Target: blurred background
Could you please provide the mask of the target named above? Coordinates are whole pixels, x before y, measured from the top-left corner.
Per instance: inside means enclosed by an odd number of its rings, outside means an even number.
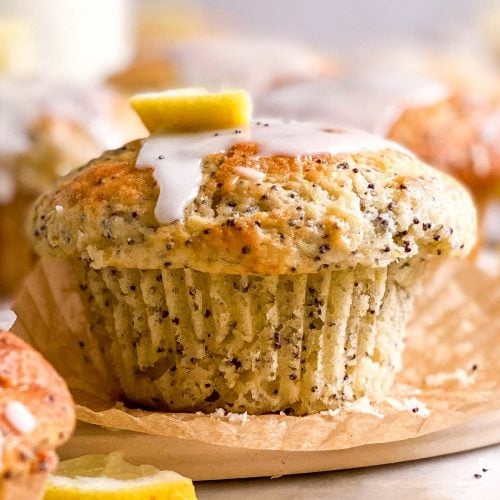
[[[32,264],[33,255],[23,228],[31,202],[58,177],[101,153],[147,133],[127,103],[131,93],[194,86],[216,90],[228,87],[244,87],[253,94],[257,114],[363,128],[398,141],[431,164],[448,172],[466,184],[475,196],[483,232],[477,254],[486,269],[499,271],[498,244],[500,237],[500,39],[500,0],[264,0],[241,2],[229,0],[0,0],[0,274],[0,294],[11,293]]]
[[[400,50],[409,45],[427,50],[439,47],[484,58],[486,53],[497,50],[495,38],[500,37],[498,25],[499,5],[498,0],[349,0],[313,0],[306,2],[299,0],[254,0],[250,2],[236,2],[232,0],[68,0],[0,0],[0,14],[3,24],[10,24],[10,44],[18,43],[18,55],[22,48],[22,61],[17,61],[18,69],[24,71],[35,69],[41,71],[71,77],[93,79],[115,70],[132,59],[137,49],[155,38],[166,40],[227,33],[286,38],[301,41],[341,57],[364,52],[366,56],[376,57],[381,48]],[[2,45],[7,43],[2,37]]]

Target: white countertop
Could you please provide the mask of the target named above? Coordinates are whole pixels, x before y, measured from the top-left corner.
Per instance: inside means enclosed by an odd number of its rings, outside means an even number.
[[[324,499],[346,500],[371,499],[383,500],[402,499],[476,499],[487,500],[500,498],[500,445],[432,459],[359,469],[285,477],[277,479],[256,479],[206,482],[196,483],[196,491],[200,500],[237,500]],[[476,478],[473,474],[480,474],[481,478]]]

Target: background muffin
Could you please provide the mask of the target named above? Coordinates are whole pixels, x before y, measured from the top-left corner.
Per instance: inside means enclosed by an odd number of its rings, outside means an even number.
[[[48,474],[56,468],[57,460],[54,450],[69,438],[74,428],[75,417],[72,399],[64,382],[50,365],[33,349],[14,335],[0,331],[0,364],[2,368],[0,379],[2,389],[0,393],[0,432],[2,439],[0,450],[0,498],[5,499],[38,499],[43,497],[44,484]]]
[[[214,90],[229,88],[244,87],[255,95],[282,83],[312,79],[331,74],[335,68],[330,58],[304,44],[282,39],[230,36],[214,36],[174,41],[159,50],[153,50],[141,55],[128,67],[112,76],[109,81],[113,86],[127,93],[183,87],[204,87]]]
[[[127,103],[110,90],[102,88],[84,88],[80,86],[32,79],[2,79],[0,83],[0,175],[2,186],[0,190],[0,294],[10,293],[16,288],[32,263],[32,255],[25,231],[27,210],[37,196],[51,185],[55,178],[68,172],[108,148],[120,145],[124,140],[142,135],[144,130],[134,114],[130,110]]]
[[[469,186],[476,198],[478,206],[482,212],[487,201],[494,197],[500,197],[500,93],[487,95],[470,90],[452,92],[448,98],[431,105],[405,109],[399,118],[388,129],[387,136],[409,148],[426,161],[453,175]]]
[[[92,370],[92,352],[102,353],[104,364],[113,367],[124,397],[142,404],[176,411],[213,410],[219,407],[238,412],[261,413],[281,410],[302,414],[340,406],[341,402],[363,396],[378,397],[389,387],[400,363],[405,321],[411,306],[412,291],[426,261],[432,257],[467,254],[474,240],[475,213],[470,199],[461,185],[376,137],[380,148],[356,149],[351,153],[258,157],[258,144],[242,143],[238,131],[228,135],[235,145],[226,152],[205,156],[202,166],[203,179],[196,199],[186,207],[183,219],[162,225],[155,217],[159,188],[150,169],[135,168],[141,141],[110,152],[69,176],[36,203],[32,229],[39,254],[64,259],[74,267],[74,286],[86,307],[92,341],[87,358]],[[311,133],[310,126],[291,126],[298,135]],[[316,134],[345,134],[343,130],[324,131],[314,129]],[[260,123],[272,135],[277,123]],[[197,140],[217,138],[211,131]],[[346,135],[348,141],[359,136]]]

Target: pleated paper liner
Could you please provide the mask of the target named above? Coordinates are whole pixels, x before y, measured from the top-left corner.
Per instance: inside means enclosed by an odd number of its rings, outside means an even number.
[[[186,269],[143,270],[108,268],[96,271],[79,261],[73,265],[74,286],[79,290],[93,340],[92,344],[69,333],[60,343],[79,345],[80,357],[72,359],[76,363],[87,354],[87,370],[94,367],[113,382],[103,367],[113,366],[117,386],[128,399],[149,407],[166,407],[175,412],[189,411],[194,408],[210,413],[223,406],[228,411],[264,414],[286,409],[288,414],[303,415],[337,407],[342,400],[353,400],[356,395],[366,395],[374,399],[390,386],[401,363],[404,324],[410,310],[409,290],[420,273],[418,263],[407,267],[395,265],[378,269],[326,270],[316,273],[273,276],[247,276],[204,273]],[[53,360],[57,369],[60,357]]]
[[[158,463],[154,456],[155,451],[167,456],[174,451],[192,450],[190,458],[192,464],[214,459],[208,450],[230,449],[231,454],[250,460],[259,450],[277,458],[295,452],[338,452],[344,455],[354,448],[361,450],[375,446],[368,460],[366,453],[358,452],[358,461],[350,455],[340,464],[331,458],[331,466],[324,462],[316,466],[303,459],[303,467],[280,468],[280,473],[293,473],[332,468],[360,466],[388,461],[387,454],[377,462],[377,448],[393,449],[394,461],[419,457],[418,453],[398,453],[398,444],[409,447],[418,439],[431,444],[435,435],[447,435],[449,445],[442,448],[444,453],[492,443],[500,438],[496,423],[500,424],[500,397],[500,279],[487,275],[468,262],[456,261],[441,266],[429,277],[417,302],[409,330],[403,370],[387,399],[375,404],[363,400],[347,405],[343,410],[301,417],[278,415],[246,416],[217,411],[210,414],[161,413],[126,407],[112,400],[114,387],[107,383],[106,365],[95,371],[78,372],[79,363],[68,363],[63,374],[74,389],[79,421],[123,432],[102,438],[96,428],[96,450],[106,441],[119,447],[123,436],[137,445],[149,435],[158,438],[158,447],[151,451],[151,459]],[[14,306],[18,316],[14,331],[30,341],[35,337],[48,358],[64,356],[69,360],[84,355],[73,345],[58,345],[57,338],[66,338],[68,329],[85,339],[86,331],[79,295],[69,288],[65,265],[59,261],[45,260],[39,263],[28,279]],[[264,474],[265,462],[258,473],[233,468],[226,473],[197,473],[197,478],[232,477]],[[476,439],[471,435],[453,438],[453,428],[462,424],[467,433],[474,433],[474,419],[483,420]],[[110,400],[102,399],[103,387],[108,389]],[[57,282],[47,279],[48,275],[57,276]],[[268,463],[269,474],[276,470]],[[435,448],[428,456],[438,454]]]

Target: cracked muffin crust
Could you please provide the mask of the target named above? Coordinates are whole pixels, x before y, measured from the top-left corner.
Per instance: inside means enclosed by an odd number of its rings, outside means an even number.
[[[364,152],[331,156],[323,154],[300,158],[281,157],[256,158],[257,144],[238,144],[226,153],[218,153],[204,158],[202,187],[194,202],[187,207],[184,220],[162,225],[155,220],[154,211],[159,191],[151,171],[135,169],[135,162],[142,142],[136,141],[118,150],[108,152],[60,182],[56,188],[39,199],[35,208],[32,229],[38,251],[56,256],[88,259],[95,268],[111,266],[151,269],[188,267],[197,271],[236,274],[276,274],[315,272],[329,267],[343,269],[358,265],[381,267],[403,258],[437,255],[463,255],[471,249],[475,235],[475,213],[470,197],[460,184],[405,153],[388,149],[381,152]],[[242,166],[265,174],[263,179],[250,179],[241,174]]]

